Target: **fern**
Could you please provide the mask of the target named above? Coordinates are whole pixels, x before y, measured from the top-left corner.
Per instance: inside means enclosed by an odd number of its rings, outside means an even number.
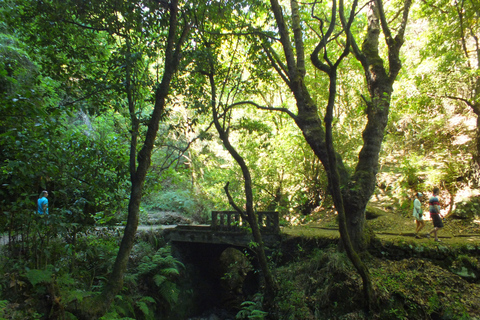
[[[161,274],[167,277],[178,276],[179,276],[180,272],[179,271],[176,267],[169,267],[171,268],[166,268],[161,270]]]
[[[168,279],[164,276],[162,275],[158,275],[158,274],[154,276],[153,279],[157,287],[159,287]]]
[[[263,305],[263,298],[260,294],[256,294],[254,298],[254,301],[246,301],[241,304],[242,308],[236,315],[236,319],[241,320],[241,319],[245,319],[264,320],[268,314],[269,313],[262,311]]]
[[[4,319],[3,316],[7,315],[5,314],[5,310],[7,306],[9,303],[9,301],[7,300],[0,300],[0,320],[2,320]]]
[[[146,296],[142,298],[141,301],[145,302],[149,302],[155,304],[156,304],[155,298],[154,300],[152,297]]]
[[[54,270],[49,269],[45,270],[31,269],[26,274],[26,276],[30,283],[35,287],[37,284],[42,283],[48,283],[52,281],[53,271]]]
[[[155,270],[158,265],[159,264],[151,261],[153,260],[149,257],[144,257],[142,260],[142,264],[141,262],[137,269],[138,271],[138,275],[144,275],[149,273],[153,270]]]
[[[152,256],[145,256],[140,259],[141,263],[138,266],[135,273],[126,276],[126,282],[131,284],[140,282],[146,285],[150,296],[146,299],[139,299],[134,303],[138,311],[139,310],[144,314],[146,319],[149,319],[150,313],[158,309],[166,310],[173,308],[178,301],[180,292],[175,282],[178,278],[180,274],[180,269],[185,266],[177,260],[171,255],[169,246],[160,249]],[[137,286],[131,286],[130,289],[134,291]],[[142,296],[139,291],[139,296]]]
[[[159,292],[161,295],[168,303],[171,306],[175,305],[178,302],[179,292],[175,283],[169,281],[165,281],[161,287],[159,287]]]
[[[137,307],[138,307],[145,317],[146,320],[152,319],[153,320],[154,318],[154,313],[152,309],[150,307],[148,303],[155,305],[155,301],[153,298],[149,297],[143,297],[141,300],[136,303]]]
[[[118,295],[115,297],[115,301],[114,305],[112,305],[111,309],[115,311],[112,312],[117,316],[113,318],[106,318],[109,319],[121,319],[120,315],[124,316],[129,315],[134,315],[135,313],[132,300],[131,297],[127,296]],[[124,318],[122,319],[126,319],[128,318]]]
[[[147,319],[150,312],[150,310],[148,306],[145,302],[141,301],[140,301],[136,303],[137,306],[142,312],[146,317]]]
[[[126,274],[124,278],[125,283],[132,283],[136,284],[138,281],[138,274]]]

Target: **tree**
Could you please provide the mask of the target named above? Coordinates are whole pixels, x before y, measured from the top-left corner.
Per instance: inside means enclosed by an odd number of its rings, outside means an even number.
[[[140,202],[160,122],[167,114],[165,107],[168,102],[172,80],[180,62],[182,49],[190,29],[188,13],[194,4],[180,4],[176,0],[165,2],[149,1],[127,2],[119,1],[107,2],[74,1],[51,1],[42,6],[40,2],[8,2],[12,10],[8,17],[18,15],[19,19],[11,18],[12,27],[30,41],[32,48],[45,63],[45,74],[49,74],[64,85],[66,98],[60,106],[75,106],[83,103],[85,115],[106,114],[112,115],[115,111],[128,115],[131,121],[130,158],[129,165],[131,188],[128,210],[128,221],[112,273],[101,295],[83,302],[78,309],[71,310],[81,318],[92,319],[103,315],[122,286],[124,274],[137,229]],[[66,142],[58,149],[70,152],[77,147],[86,147],[82,138],[75,141]],[[153,59],[156,63],[157,81],[148,83]],[[120,101],[112,105],[111,96],[119,97]],[[104,178],[98,171],[92,170],[98,179]],[[102,151],[97,148],[91,148],[94,155]],[[123,110],[122,100],[126,101],[127,112]],[[25,27],[18,21],[32,23]],[[153,88],[149,95],[144,88]],[[145,136],[143,144],[137,142]],[[109,160],[103,159],[103,166]],[[98,42],[105,45],[99,47]]]
[[[215,6],[208,6],[203,14],[212,18],[212,12],[221,13],[221,20],[213,18],[196,20],[199,31],[196,40],[196,49],[192,55],[194,84],[199,95],[193,97],[198,107],[212,114],[213,124],[224,147],[232,157],[240,168],[243,180],[243,192],[244,206],[239,206],[232,197],[229,190],[229,181],[224,188],[230,205],[241,215],[243,220],[248,222],[255,242],[252,248],[256,254],[265,281],[266,295],[266,300],[271,303],[278,290],[278,286],[269,267],[254,205],[253,180],[247,163],[230,139],[231,133],[243,124],[235,123],[234,109],[239,106],[252,103],[242,100],[255,92],[255,82],[246,73],[246,67],[249,48],[243,47],[246,43],[241,37],[225,35],[217,33],[223,28],[236,30],[235,20],[239,20],[242,27],[248,19],[249,13],[242,13],[234,9],[237,4],[243,9],[242,2],[234,3],[231,7]],[[238,122],[247,121],[249,119],[243,118]]]
[[[150,165],[150,161],[160,121],[164,113],[171,83],[180,61],[182,47],[190,29],[189,21],[183,15],[183,21],[180,14],[178,1],[174,0],[166,4],[157,4],[149,7],[151,15],[155,10],[158,15],[164,18],[166,38],[164,50],[162,57],[164,62],[163,67],[163,74],[154,94],[154,106],[149,118],[144,142],[138,154],[136,146],[136,131],[135,110],[129,109],[132,117],[132,133],[130,159],[131,191],[128,209],[128,216],[123,238],[109,280],[103,290],[103,294],[97,298],[93,308],[90,300],[85,306],[81,316],[86,319],[97,317],[105,312],[113,300],[116,294],[122,289],[123,277],[134,241],[139,219],[139,211],[145,179]],[[143,11],[143,4],[139,3],[135,10]],[[127,85],[127,92],[131,88]]]
[[[443,1],[423,1],[419,16],[429,21],[429,27],[425,28],[426,44],[421,52],[422,62],[436,59],[435,72],[426,75],[419,84],[421,88],[425,82],[425,92],[428,96],[438,99],[445,100],[449,103],[457,103],[471,109],[477,117],[477,125],[472,155],[472,165],[469,173],[477,186],[480,182],[480,52],[480,18],[479,14],[480,6],[478,2],[466,0],[449,2]]]
[[[61,51],[62,46],[58,45],[52,46],[45,56],[56,63],[51,63],[52,73],[58,72],[63,80],[73,79],[70,97],[74,97],[74,93],[79,87],[75,86],[76,80],[85,88],[98,88],[88,93],[88,98],[113,88],[127,101],[128,111],[123,113],[129,115],[131,122],[130,157],[129,166],[131,185],[126,228],[112,272],[103,290],[103,294],[96,297],[94,302],[85,300],[78,310],[73,310],[80,318],[89,319],[97,318],[107,310],[117,293],[122,289],[123,277],[135,236],[139,218],[139,209],[144,185],[161,119],[165,116],[165,107],[174,75],[177,70],[181,56],[181,50],[190,30],[190,24],[187,18],[188,6],[182,6],[177,0],[167,2],[143,1],[125,3],[121,1],[86,3],[82,1],[60,2],[53,1],[47,4],[53,9],[39,17],[40,39],[50,39],[48,35],[59,33],[61,38],[69,45]],[[93,35],[102,34],[109,49],[118,54],[106,55],[105,60],[112,58],[104,75],[103,80],[90,87],[82,82],[84,74],[76,73],[84,66],[98,65],[94,63],[87,63],[90,57],[87,52],[84,56],[76,51],[71,40],[82,32]],[[148,116],[146,112],[149,103],[145,91],[141,91],[141,78],[135,77],[143,71],[138,67],[148,69],[150,65],[142,65],[144,56],[155,57],[159,65],[157,69],[159,78],[152,94],[153,108]],[[57,58],[73,57],[80,63],[76,64],[70,60],[62,60],[59,64]],[[114,79],[105,76],[112,74],[117,77],[115,80],[120,86],[108,81]],[[138,141],[144,134],[144,142],[139,146]],[[149,36],[150,46],[146,42],[145,36]],[[91,112],[101,112],[105,109],[95,109]],[[63,62],[67,66],[66,70],[62,69]],[[55,28],[56,24],[66,28]],[[142,130],[145,123],[147,130]],[[185,11],[182,16],[181,9]]]
[[[339,171],[339,176],[349,234],[356,249],[364,250],[369,242],[364,233],[364,214],[366,206],[375,188],[375,177],[378,170],[378,163],[380,148],[388,118],[389,107],[394,81],[401,67],[400,52],[411,2],[406,1],[403,10],[403,14],[398,24],[398,35],[394,37],[391,33],[381,0],[369,3],[367,34],[361,49],[357,44],[352,30],[348,29],[346,19],[341,15],[343,30],[348,36],[351,50],[363,66],[369,97],[364,99],[368,121],[363,132],[363,146],[360,152],[354,173],[350,176],[340,157],[334,157]],[[319,116],[319,108],[312,99],[305,80],[307,73],[303,39],[305,31],[302,30],[301,12],[298,2],[291,1],[291,27],[287,25],[287,20],[278,1],[271,0],[271,6],[279,33],[279,42],[282,46],[284,59],[274,48],[270,41],[264,41],[264,49],[273,66],[291,90],[296,100],[297,114],[283,109],[277,109],[289,113],[303,133],[305,138],[328,172],[333,168],[328,155],[324,125]],[[332,46],[336,43],[324,35],[332,35],[334,26],[330,23],[327,27],[320,19],[320,27],[317,34],[322,35],[311,55],[312,64],[320,70],[324,69],[321,64],[321,59],[328,61],[327,45]],[[388,54],[388,67],[384,65],[384,61],[380,55],[379,40],[380,32],[384,32]],[[312,6],[312,17],[317,17],[314,4]],[[332,19],[336,11],[334,2],[331,13]],[[335,95],[330,92],[329,100],[334,101]],[[341,30],[336,32],[333,39],[342,34]],[[339,13],[343,11],[343,2],[340,2]],[[330,81],[330,87],[336,81]]]
[[[291,35],[282,9],[278,1],[270,0],[271,6],[279,32],[280,41],[283,51],[285,62],[280,59],[281,55],[277,53],[269,42],[264,41],[264,48],[273,66],[291,90],[296,100],[297,114],[284,109],[279,110],[289,113],[303,133],[306,140],[322,163],[328,175],[330,192],[333,196],[336,209],[339,214],[339,225],[342,241],[349,257],[362,276],[367,308],[371,308],[374,301],[374,295],[367,269],[357,255],[355,250],[365,250],[368,244],[364,231],[365,218],[364,214],[366,206],[375,188],[380,149],[388,117],[389,106],[394,82],[401,66],[399,53],[403,40],[410,4],[409,0],[405,4],[398,34],[393,37],[387,23],[382,1],[374,1],[369,4],[367,34],[361,50],[357,44],[351,28],[356,8],[356,1],[352,3],[350,19],[345,18],[343,1],[340,1],[338,11],[343,29],[334,33],[337,14],[337,2],[332,0],[330,23],[325,23],[325,18],[318,18],[322,13],[316,15],[315,4],[312,5],[312,17],[318,20],[320,27],[318,32],[319,40],[310,57],[314,67],[326,73],[329,78],[329,95],[323,124],[319,116],[319,110],[312,98],[304,79],[307,74],[300,7],[296,1],[290,2],[291,18]],[[368,120],[363,135],[364,145],[358,156],[358,161],[353,175],[349,175],[341,159],[334,149],[332,126],[337,84],[337,68],[351,49],[363,67],[370,99],[365,99]],[[346,43],[336,62],[332,62],[329,46],[343,32],[346,37]],[[389,65],[388,72],[379,53],[379,37],[381,29],[385,36],[388,53]]]
[[[212,112],[214,124],[216,128],[224,146],[235,160],[241,169],[244,181],[245,203],[244,210],[237,205],[231,196],[228,189],[228,182],[224,188],[230,204],[236,211],[240,213],[243,219],[249,223],[255,243],[254,250],[258,259],[265,280],[266,288],[266,300],[270,303],[274,300],[275,294],[278,290],[278,286],[269,267],[265,251],[265,245],[264,245],[258,222],[258,218],[254,208],[252,181],[251,175],[248,167],[243,157],[237,151],[231,143],[229,139],[229,133],[230,129],[229,122],[221,118],[219,114],[225,115],[231,112],[229,110],[234,105],[226,106],[220,110],[216,98],[216,86],[213,72],[206,76],[208,76],[212,89]]]

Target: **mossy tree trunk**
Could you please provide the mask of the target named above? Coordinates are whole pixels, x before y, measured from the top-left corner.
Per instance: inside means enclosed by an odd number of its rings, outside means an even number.
[[[134,242],[139,220],[139,211],[145,179],[150,165],[151,157],[161,118],[164,114],[166,99],[169,93],[171,81],[177,69],[181,56],[181,49],[189,30],[187,21],[182,27],[179,22],[178,5],[178,0],[173,0],[168,5],[169,21],[164,60],[164,70],[162,78],[155,92],[154,108],[149,119],[147,131],[143,145],[136,156],[137,131],[132,133],[130,160],[131,181],[132,185],[128,208],[128,218],[118,253],[111,273],[101,295],[91,299],[84,299],[80,309],[75,312],[78,318],[88,320],[97,319],[107,311],[115,297],[121,290],[123,286],[123,278]],[[132,124],[135,130],[139,128],[135,120]]]
[[[396,36],[392,35],[388,25],[381,0],[376,0],[369,3],[367,34],[362,45],[362,50],[358,47],[352,34],[351,48],[355,56],[361,63],[363,67],[370,97],[364,100],[368,106],[366,110],[368,121],[363,132],[363,146],[359,154],[358,161],[354,174],[349,180],[348,187],[344,189],[343,194],[345,200],[345,209],[350,236],[360,249],[365,249],[368,244],[364,234],[365,214],[366,205],[374,191],[376,183],[376,175],[378,171],[379,155],[386,125],[388,121],[390,103],[393,90],[393,84],[401,68],[400,49],[404,41],[404,35],[412,0],[405,0],[402,17],[398,27],[398,32]],[[379,36],[383,32],[388,51],[388,67],[379,55]],[[342,19],[344,26],[346,19]]]
[[[284,62],[265,40],[264,48],[273,66],[291,90],[296,100],[297,114],[286,111],[295,121],[314,152],[322,163],[328,175],[330,192],[333,197],[336,209],[339,215],[339,227],[341,238],[347,254],[362,278],[367,310],[371,309],[375,303],[375,296],[368,270],[356,252],[366,250],[368,243],[364,231],[366,206],[375,189],[380,149],[388,119],[390,101],[395,79],[401,67],[399,52],[402,43],[411,2],[407,0],[404,7],[398,35],[393,39],[387,24],[381,0],[376,0],[370,3],[368,18],[368,30],[361,50],[357,45],[350,29],[357,2],[353,3],[349,20],[345,19],[343,1],[339,1],[339,14],[346,37],[346,44],[342,53],[336,61],[332,62],[327,46],[336,27],[337,3],[333,0],[329,23],[318,17],[314,17],[320,22],[319,41],[310,57],[313,65],[329,76],[329,93],[325,116],[325,129],[319,115],[319,111],[305,83],[305,64],[303,38],[298,2],[294,0],[290,2],[292,34],[291,35],[278,0],[270,0],[271,6],[279,31],[284,57]],[[351,49],[364,68],[370,98],[364,99],[367,106],[367,123],[363,133],[363,145],[353,176],[348,174],[339,155],[334,150],[333,143],[332,124],[336,93],[337,69],[343,58],[349,54]],[[384,33],[389,53],[389,61],[388,72],[379,54],[379,37],[381,30]]]
[[[365,250],[368,245],[368,240],[365,236],[364,230],[365,222],[365,208],[375,188],[378,168],[379,154],[388,118],[390,101],[393,88],[393,83],[401,67],[399,53],[403,40],[407,20],[411,2],[407,0],[404,5],[402,18],[398,28],[398,36],[392,36],[387,24],[382,2],[377,0],[370,3],[367,35],[361,49],[357,46],[352,33],[349,29],[350,48],[363,66],[370,98],[364,99],[367,106],[367,124],[363,132],[363,144],[354,173],[349,175],[338,153],[334,158],[329,158],[326,141],[326,135],[324,125],[319,115],[319,110],[312,98],[305,82],[305,63],[300,16],[298,12],[298,2],[291,0],[292,23],[292,34],[289,30],[281,7],[277,0],[270,0],[271,8],[278,26],[280,42],[283,49],[284,60],[274,51],[267,41],[264,42],[264,49],[274,67],[291,90],[296,100],[297,114],[287,111],[301,130],[306,140],[323,165],[327,172],[333,169],[331,161],[335,161],[341,186],[348,230],[352,242],[356,250]],[[325,37],[320,40],[318,48],[323,48],[323,52],[313,52],[311,56],[312,62],[318,69],[318,60],[323,59],[328,62],[326,44],[321,41],[328,41]],[[382,31],[385,36],[388,49],[388,67],[384,66],[384,62],[379,55],[379,36]],[[332,31],[324,30],[317,34],[325,34]],[[341,16],[344,29],[347,22]],[[336,9],[335,3],[332,7],[332,14]],[[339,4],[343,8],[343,1]],[[329,28],[335,28],[329,24]]]
[[[336,22],[336,3],[334,0],[332,8],[332,17],[330,20],[330,27],[321,39],[311,56],[312,62],[316,68],[328,75],[329,81],[329,97],[326,108],[324,120],[325,124],[325,138],[326,150],[330,167],[327,173],[331,193],[339,218],[339,229],[343,246],[349,258],[362,278],[366,310],[369,311],[376,305],[375,298],[375,293],[371,281],[368,269],[361,259],[351,242],[348,230],[343,197],[342,192],[342,186],[338,167],[337,155],[334,148],[333,135],[333,124],[335,103],[335,99],[337,95],[337,71],[340,64],[349,53],[349,45],[352,39],[349,31],[354,18],[353,11],[354,13],[358,2],[354,1],[348,21],[344,26],[347,36],[345,47],[335,62],[329,59],[321,60],[319,54],[326,51],[326,45],[333,32],[333,27]],[[339,13],[343,18],[344,12],[343,3],[340,2]]]

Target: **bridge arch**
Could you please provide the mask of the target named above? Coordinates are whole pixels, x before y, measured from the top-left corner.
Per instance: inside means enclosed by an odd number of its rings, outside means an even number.
[[[260,290],[262,277],[259,271],[258,262],[255,255],[250,248],[243,246],[224,244],[201,243],[189,242],[175,242],[171,242],[172,254],[185,265],[187,276],[187,280],[192,286],[194,305],[198,314],[216,308],[234,309],[240,306],[243,301],[252,299],[253,295]]]
[[[239,308],[241,303],[247,299],[252,300],[254,294],[260,290],[262,277],[256,255],[249,246],[253,239],[252,234],[248,232],[245,224],[238,213],[231,211],[213,211],[211,225],[181,225],[164,230],[164,239],[171,244],[173,255],[186,266],[188,279],[193,286],[195,311],[198,314],[211,309],[222,307],[229,309]],[[265,245],[273,247],[279,244],[281,237],[279,233],[279,217],[277,212],[257,212],[259,225]],[[247,265],[246,260],[251,264],[250,269]]]

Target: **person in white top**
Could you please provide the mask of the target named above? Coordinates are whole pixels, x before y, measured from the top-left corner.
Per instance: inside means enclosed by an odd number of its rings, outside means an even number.
[[[423,218],[424,217],[423,212],[421,201],[422,197],[423,199],[423,194],[420,192],[418,192],[414,201],[413,206],[413,215],[415,219],[416,223],[415,237],[420,239],[419,233],[425,226],[425,222]]]

